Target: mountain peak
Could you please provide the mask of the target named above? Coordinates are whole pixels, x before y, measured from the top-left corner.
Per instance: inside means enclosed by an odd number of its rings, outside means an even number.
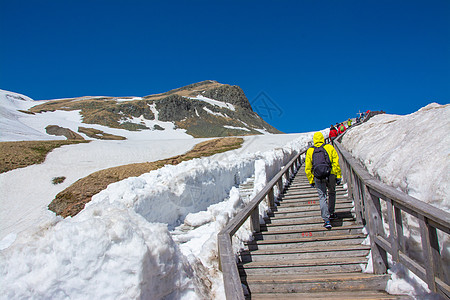
[[[253,110],[244,92],[239,86],[224,84],[211,80],[206,80],[158,94],[150,95],[143,97],[83,97],[59,99],[44,101],[28,106],[26,111],[21,111],[22,116],[31,119],[29,124],[36,124],[37,119],[47,123],[38,125],[41,128],[33,128],[45,134],[52,134],[43,130],[50,125],[54,125],[69,129],[74,132],[78,132],[83,135],[82,128],[87,128],[87,124],[91,124],[90,130],[102,130],[104,137],[114,132],[120,136],[130,136],[129,130],[134,132],[133,137],[138,134],[144,138],[173,138],[180,135],[200,137],[236,136],[275,133],[281,132],[268,124]],[[63,116],[71,121],[65,120],[57,121],[52,116]],[[119,133],[117,129],[124,130]]]

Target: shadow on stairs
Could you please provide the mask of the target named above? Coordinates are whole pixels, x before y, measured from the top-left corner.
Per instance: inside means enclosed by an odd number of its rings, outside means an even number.
[[[388,299],[406,299],[385,293],[385,286],[391,275],[378,275],[361,272],[367,263],[370,247],[361,244],[367,235],[362,232],[363,226],[357,224],[352,213],[352,201],[347,198],[346,190],[341,186],[336,187],[336,213],[339,219],[332,221],[333,228],[329,231],[323,227],[323,221],[320,215],[319,200],[316,189],[310,187],[302,167],[291,182],[283,194],[276,208],[270,213],[265,225],[261,225],[261,232],[254,235],[254,240],[246,244],[245,250],[241,251],[238,267],[242,282],[246,287],[246,299]]]

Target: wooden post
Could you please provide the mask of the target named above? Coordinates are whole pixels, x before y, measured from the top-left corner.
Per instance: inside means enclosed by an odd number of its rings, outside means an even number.
[[[360,187],[359,180],[359,179],[356,174],[352,171],[351,170],[350,175],[350,176],[352,180],[352,188],[353,200],[355,205],[356,213],[356,219],[358,224],[362,225],[363,223],[363,209],[361,203],[361,199],[360,195],[361,195],[359,188]]]
[[[424,216],[420,215],[418,220],[419,220],[424,260],[424,264],[426,271],[426,276],[428,287],[432,292],[437,292],[437,288],[436,284],[435,277],[439,277],[440,261],[440,254],[437,235],[435,228],[430,226]]]
[[[252,212],[250,217],[252,229],[253,232],[258,233],[260,232],[260,228],[259,213],[259,206],[257,206]]]
[[[395,220],[394,216],[392,200],[390,199],[386,199],[387,206],[387,210],[389,226],[390,235],[389,240],[391,245],[392,251],[392,256],[394,261],[398,262],[399,258],[399,245],[397,236],[396,231]]]
[[[231,237],[226,234],[218,236],[218,241],[219,249],[223,250],[219,253],[220,261],[220,269],[223,273],[224,283],[224,288],[226,296],[226,299],[241,300],[245,300],[244,294],[241,283],[238,269],[236,263],[235,255],[232,250],[231,241]]]
[[[282,175],[278,181],[277,180],[277,185],[279,192],[278,198],[280,198],[283,192],[283,186]]]
[[[376,243],[376,239],[377,235],[383,231],[383,227],[381,213],[381,207],[379,198],[372,196],[366,186],[364,184],[364,199],[366,210],[368,207],[368,219],[370,239],[371,244],[372,256],[373,268],[375,274],[385,274],[387,270],[387,252],[381,247]]]
[[[401,213],[401,209],[400,209],[394,205],[395,221],[396,225],[397,241],[397,248],[399,252],[405,252],[405,241],[403,233],[402,217]]]
[[[275,207],[274,198],[274,191],[273,187],[272,187],[267,195],[268,199],[268,204],[271,209]]]

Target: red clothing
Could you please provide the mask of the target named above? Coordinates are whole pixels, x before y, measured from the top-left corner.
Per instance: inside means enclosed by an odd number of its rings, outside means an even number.
[[[331,129],[329,133],[329,137],[332,138],[334,138],[338,136],[338,131],[334,128],[335,129]]]
[[[342,123],[339,127],[338,132],[340,134],[344,132],[345,132],[346,128]]]

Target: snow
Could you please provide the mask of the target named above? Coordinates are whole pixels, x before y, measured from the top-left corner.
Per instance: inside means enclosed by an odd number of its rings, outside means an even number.
[[[65,146],[51,152],[44,163],[0,174],[1,235],[0,252],[1,299],[45,298],[50,299],[86,299],[90,298],[125,299],[224,299],[223,279],[218,267],[216,235],[250,198],[241,198],[238,186],[254,176],[253,196],[297,153],[305,148],[312,138],[312,133],[252,136],[244,138],[245,142],[242,148],[208,157],[187,161],[175,166],[168,165],[155,171],[112,184],[93,197],[92,201],[76,216],[63,219],[48,211],[46,207],[56,194],[77,180],[97,170],[133,162],[153,161],[185,152],[204,139],[178,138],[155,139],[145,131],[128,135],[126,141],[94,141],[88,144]],[[369,169],[385,180],[439,207],[448,208],[448,196],[438,186],[448,189],[449,178],[437,178],[435,172],[448,177],[449,149],[441,146],[449,140],[443,133],[449,129],[449,107],[434,104],[408,116],[379,116],[360,126],[352,128],[346,135],[344,145],[353,149],[353,154],[365,162]],[[414,297],[428,292],[399,266],[392,266],[393,278],[388,287],[389,291],[408,293]],[[27,115],[16,112],[16,101],[9,101],[8,120],[17,125],[26,123]],[[233,236],[235,251],[252,236],[248,223]],[[25,125],[21,128],[22,138],[46,137],[41,131],[35,132]],[[17,139],[19,135],[10,134],[6,122],[1,122],[2,140]],[[50,179],[55,176],[67,176],[66,182],[53,186]],[[75,123],[79,121],[79,117],[72,111],[73,115],[54,116]],[[24,98],[21,108],[36,104],[30,98]],[[409,158],[408,170],[401,164],[403,156]],[[0,96],[2,105],[8,101],[3,90]],[[437,185],[432,190],[425,181],[436,181]],[[260,205],[261,218],[266,212],[267,206]],[[429,144],[438,150],[428,155]],[[125,136],[124,130],[121,135],[106,127],[107,132]],[[441,164],[445,166],[441,169],[435,169]]]
[[[448,171],[450,167],[450,137],[448,133],[450,126],[450,105],[440,105],[433,103],[412,114],[404,116],[382,114],[374,117],[362,125],[356,127],[345,135],[343,139],[343,144],[353,155],[361,160],[371,174],[379,178],[387,184],[396,187],[414,197],[450,212],[450,175]]]
[[[450,104],[442,105],[432,103],[413,113],[405,116],[384,114],[373,117],[367,122],[353,128],[344,135],[342,143],[352,154],[362,162],[371,174],[387,184],[392,186],[422,201],[448,212],[450,211],[450,175],[448,171],[450,167],[450,140],[448,133],[450,126]],[[433,299],[434,295],[428,295],[429,291],[425,283],[402,265],[394,262],[390,257],[389,262],[392,279],[388,284],[387,291],[393,294],[408,294],[414,298],[427,299]],[[417,219],[408,214],[404,214],[404,235],[407,241],[409,254],[416,260],[422,260],[420,231]],[[450,265],[450,243],[448,235],[438,230],[441,256],[444,264],[443,268],[448,270]],[[388,226],[385,221],[384,225],[386,232]]]
[[[238,127],[226,125],[225,125],[222,127],[229,129],[241,130],[246,131],[251,131],[247,128],[243,127]]]
[[[202,101],[218,107],[225,108],[230,110],[235,111],[235,108],[233,104],[208,98],[202,95],[199,95],[195,97],[189,97],[189,99]]]
[[[117,102],[128,102],[137,100],[141,100],[144,98],[140,97],[127,97],[125,98],[119,98],[113,99]]]
[[[206,107],[203,107],[204,110],[208,113],[215,116],[219,116],[224,118],[228,118],[227,116],[219,112],[215,112]]]

